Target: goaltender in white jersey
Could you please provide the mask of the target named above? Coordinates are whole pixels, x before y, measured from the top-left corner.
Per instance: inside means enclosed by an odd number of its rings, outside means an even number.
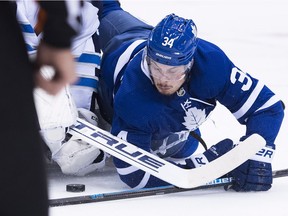
[[[83,16],[81,17],[83,27],[78,36],[73,41],[72,48],[72,52],[75,57],[76,69],[78,76],[78,82],[73,85],[67,87],[56,96],[52,96],[40,89],[35,89],[35,102],[39,120],[40,132],[45,142],[50,149],[53,161],[57,162],[64,174],[68,174],[82,176],[90,173],[104,166],[106,156],[103,151],[85,142],[74,137],[68,139],[66,135],[67,128],[75,122],[77,117],[83,118],[92,124],[97,125],[98,119],[94,112],[97,107],[96,98],[96,91],[98,80],[96,75],[99,72],[101,59],[99,46],[95,44],[95,40],[98,36],[98,28],[99,24],[98,17],[99,10],[88,2],[84,2],[84,7],[82,11]],[[17,1],[17,17],[24,36],[28,53],[32,59],[35,54],[42,35],[38,28],[38,20],[41,13],[37,4],[33,1]],[[54,71],[49,67],[42,68],[42,73],[49,79]],[[94,43],[91,37],[94,35]]]

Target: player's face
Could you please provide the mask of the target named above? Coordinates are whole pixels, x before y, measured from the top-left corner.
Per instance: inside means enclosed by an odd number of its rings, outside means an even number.
[[[158,91],[162,94],[166,95],[170,95],[176,92],[182,85],[185,81],[186,76],[187,72],[187,67],[186,65],[176,66],[171,66],[162,64],[149,59],[148,63],[150,72],[150,74],[152,77],[155,85]]]

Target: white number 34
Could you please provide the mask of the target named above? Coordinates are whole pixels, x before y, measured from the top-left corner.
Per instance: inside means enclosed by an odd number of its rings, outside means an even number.
[[[171,49],[173,46],[173,44],[175,40],[175,38],[169,39],[171,38],[165,37],[164,36],[164,40],[162,44],[164,46],[169,46]]]

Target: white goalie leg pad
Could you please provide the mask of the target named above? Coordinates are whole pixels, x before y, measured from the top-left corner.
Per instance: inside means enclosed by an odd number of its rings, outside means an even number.
[[[44,141],[51,151],[52,157],[60,150],[62,146],[62,142],[65,138],[66,133],[66,129],[63,127],[54,127],[56,128],[42,129],[40,132],[41,135]]]
[[[75,104],[70,93],[69,86],[67,86],[56,95],[51,95],[47,93],[47,92],[40,88],[36,88],[34,91],[34,97],[39,123],[41,129],[47,129],[59,127],[68,127],[75,123],[78,116],[77,109]],[[52,68],[47,66],[42,68],[41,72],[44,77],[48,79],[51,77],[54,72]]]
[[[72,136],[66,143],[63,143],[61,148],[57,153],[52,155],[52,159],[57,162],[61,169],[64,174],[83,176],[93,172],[105,166],[106,154],[101,150],[96,147],[85,142]],[[95,113],[83,108],[79,108],[78,111],[79,118],[84,119],[94,125],[98,126],[98,118]]]
[[[69,86],[65,86],[57,95],[51,95],[47,93],[47,92],[40,88],[36,88],[34,91],[34,99],[38,117],[40,128],[40,132],[45,142],[51,151],[52,157],[61,149],[62,145],[62,141],[64,140],[67,128],[76,122],[78,115],[76,107],[70,93]],[[48,80],[52,78],[54,73],[54,69],[50,66],[46,66],[41,68],[41,72],[42,76]]]
[[[64,143],[62,147],[52,158],[53,160],[57,162],[61,169],[64,174],[82,176],[86,175],[99,169],[105,167],[105,159],[106,157],[103,151],[83,141],[78,139],[73,139],[73,136],[68,142]]]

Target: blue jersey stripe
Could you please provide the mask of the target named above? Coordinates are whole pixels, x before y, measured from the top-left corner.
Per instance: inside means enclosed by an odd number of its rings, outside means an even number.
[[[80,55],[81,56],[75,59],[78,62],[86,63],[90,63],[98,65],[100,65],[100,61],[101,59],[99,55],[84,53]]]
[[[80,77],[76,83],[74,83],[74,85],[86,87],[90,87],[91,88],[96,89],[98,85],[98,80],[96,79],[84,77]]]
[[[37,50],[30,45],[26,43],[26,50],[29,52]]]
[[[35,32],[31,25],[29,24],[20,24],[20,27],[23,33],[35,33]]]

